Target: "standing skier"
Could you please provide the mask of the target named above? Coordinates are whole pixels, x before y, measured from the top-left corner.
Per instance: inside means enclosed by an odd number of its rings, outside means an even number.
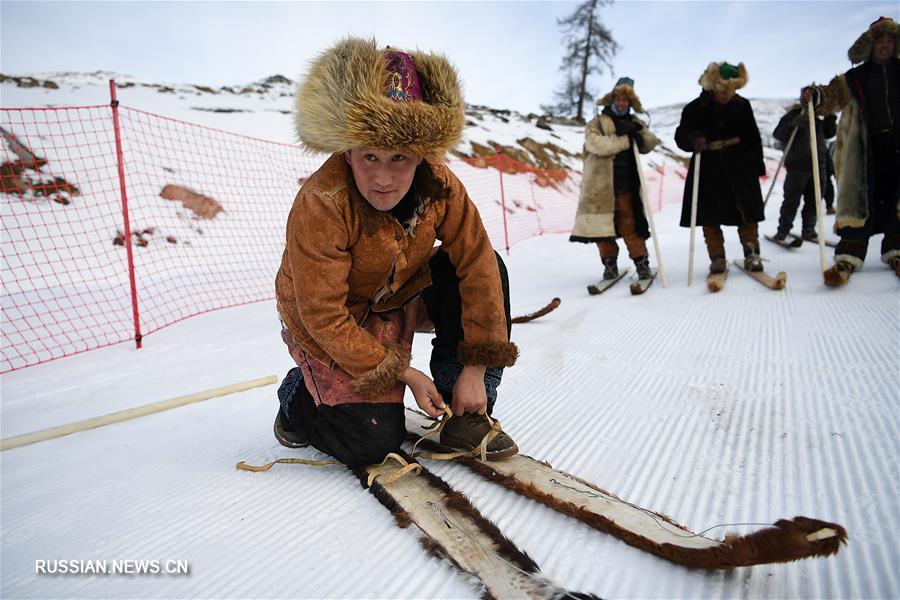
[[[765,174],[761,139],[750,102],[734,92],[747,84],[748,74],[742,62],[737,66],[724,62],[710,64],[698,80],[703,89],[699,97],[685,106],[675,136],[676,143],[683,151],[703,153],[699,178],[697,222],[702,228],[711,264],[710,273],[724,273],[727,266],[722,225],[736,226],[745,257],[744,266],[748,271],[763,271],[763,266],[759,253],[758,223],[764,219],[763,204],[759,177]],[[687,174],[680,225],[690,228],[694,159]]]
[[[491,413],[504,367],[513,365],[519,352],[510,339],[508,280],[504,264],[492,248],[476,208],[461,183],[442,162],[443,155],[458,142],[464,125],[464,102],[455,69],[440,55],[377,48],[374,42],[349,37],[318,56],[297,91],[297,134],[306,149],[333,154],[300,188],[287,221],[286,246],[275,283],[283,339],[299,369],[291,370],[279,389],[280,408],[275,421],[275,438],[291,448],[309,444],[349,465],[374,464],[398,449],[405,438],[404,391],[408,387],[421,410],[436,417],[447,403],[455,413],[441,433],[442,444],[469,451],[480,443],[490,428],[483,414]],[[430,363],[431,378],[410,366],[413,331],[430,319],[436,332]],[[514,441],[502,432],[487,445],[487,456],[498,460],[518,452]],[[435,240],[443,242],[435,253]]]
[[[603,280],[612,280],[618,277],[617,260],[619,249],[616,238],[621,236],[635,265],[639,279],[652,279],[645,240],[650,237],[648,224],[641,198],[640,180],[632,144],[643,154],[649,153],[660,141],[631,111],[643,112],[640,100],[634,90],[634,81],[623,76],[617,82],[612,91],[596,102],[604,109],[586,125],[584,172],[574,228],[569,239],[573,242],[597,243],[604,267]]]
[[[783,190],[783,198],[778,227],[775,239],[785,241],[791,229],[802,195],[803,199],[803,208],[801,212],[801,236],[803,240],[817,241],[815,197],[809,135],[809,122],[801,104],[797,103],[790,107],[787,112],[780,120],[773,133],[774,137],[784,145],[794,136],[784,160],[786,172]],[[828,180],[826,139],[836,135],[836,115],[816,118],[816,137],[819,171],[823,189]]]
[[[850,62],[861,64],[836,77],[826,86],[813,85],[803,90],[804,101],[812,100],[819,114],[842,112],[835,155],[836,170],[838,182],[836,228],[840,240],[835,250],[835,265],[825,272],[825,285],[843,285],[855,270],[862,267],[866,256],[869,237],[882,232],[881,259],[900,276],[900,119],[900,24],[888,17],[880,17],[854,43],[848,51]]]

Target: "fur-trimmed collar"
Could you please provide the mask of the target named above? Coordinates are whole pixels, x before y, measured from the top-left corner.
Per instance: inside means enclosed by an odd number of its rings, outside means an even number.
[[[607,106],[612,103],[616,95],[623,94],[628,97],[632,108],[635,112],[642,113],[644,112],[639,98],[633,88],[633,87],[625,84],[621,84],[616,86],[608,93],[596,102],[597,105],[602,106]]]
[[[385,149],[403,149],[425,158],[442,158],[446,151],[458,143],[464,126],[464,100],[456,71],[442,55],[414,52],[409,53],[414,61],[423,95],[422,101],[396,102],[386,95],[385,86],[388,76],[384,54],[374,41],[348,37],[324,52],[314,60],[304,81],[298,87],[296,101],[296,130],[301,143],[311,151],[333,153],[342,152],[355,147],[368,146]]]
[[[733,92],[744,87],[748,81],[748,74],[744,64],[742,62],[737,65],[739,73],[738,77],[729,79],[723,79],[720,73],[720,67],[722,63],[711,62],[698,80],[698,82],[704,90],[713,91],[726,91]]]
[[[880,37],[887,35],[893,35],[895,42],[895,57],[900,57],[900,23],[888,18],[883,18],[872,24],[853,44],[848,51],[848,57],[852,64],[862,63],[870,60],[872,47],[875,40]]]

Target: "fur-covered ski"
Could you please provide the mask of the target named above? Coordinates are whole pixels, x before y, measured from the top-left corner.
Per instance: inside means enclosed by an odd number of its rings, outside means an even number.
[[[705,569],[721,569],[797,560],[835,554],[848,535],[842,525],[800,516],[779,520],[771,526],[747,535],[726,535],[724,540],[716,540],[693,532],[666,516],[632,504],[600,488],[525,455],[519,454],[503,461],[482,462],[476,458],[464,457],[455,459],[484,478],[575,518],[600,531],[611,534],[632,546],[684,566]],[[426,433],[423,427],[429,420],[420,413],[407,409],[407,428],[411,438],[419,438]],[[418,446],[441,447],[426,438]]]
[[[724,287],[728,273],[727,268],[725,272],[719,273],[709,273],[706,282],[708,290],[713,293],[721,291]]]
[[[652,284],[658,272],[654,270],[650,278],[642,279],[638,279],[637,281],[630,284],[630,291],[632,295],[639,295],[644,293]]]
[[[768,240],[782,247],[793,250],[798,248],[802,246],[803,242],[802,238],[795,236],[790,236],[782,240],[776,239],[774,236],[768,235],[763,236]]]
[[[787,277],[785,272],[781,271],[774,277],[763,271],[754,272],[746,269],[741,261],[733,261],[733,264],[738,267],[741,271],[770,289],[775,290],[782,290],[786,285]]]
[[[788,233],[788,239],[793,243],[798,243],[798,246],[804,242],[808,242],[811,244],[818,244],[817,240],[806,240],[799,236],[793,233]],[[825,238],[825,245],[829,247],[837,247],[837,241]]]
[[[423,467],[417,474],[411,474],[392,481],[390,475],[403,467],[399,464],[362,467],[354,470],[360,481],[393,515],[398,526],[405,528],[414,523],[422,533],[421,544],[428,551],[447,560],[463,573],[472,577],[482,589],[483,597],[494,598],[594,598],[590,595],[568,592],[540,576],[537,564],[509,540],[462,495],[437,476]],[[370,476],[375,472],[380,476],[370,482]]]
[[[588,285],[587,289],[590,295],[597,295],[602,293],[619,281],[628,273],[629,269],[626,268],[621,271],[619,275],[615,279],[607,280],[601,280],[597,283]]]
[[[518,324],[532,321],[541,317],[549,313],[558,308],[561,303],[560,298],[555,297],[545,306],[537,311],[516,317],[511,318],[511,322],[514,324]]]

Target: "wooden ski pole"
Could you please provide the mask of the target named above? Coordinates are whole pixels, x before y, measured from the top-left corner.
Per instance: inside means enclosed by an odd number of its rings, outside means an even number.
[[[812,163],[814,189],[817,224],[819,252],[821,269],[823,273],[826,269],[824,222],[822,203],[821,185],[817,147],[817,138],[815,126],[815,112],[811,97],[807,105],[807,109],[809,121],[809,135]]]
[[[632,146],[634,154],[637,171],[639,176],[640,192],[639,192],[643,208],[648,222],[655,252],[661,284],[663,288],[667,288],[667,283],[662,258],[661,252],[656,233],[654,218],[645,193],[646,187],[639,150],[637,144],[633,142]]]
[[[799,128],[795,126],[792,131],[788,141],[785,147],[772,181],[768,191],[764,200],[764,210],[767,205],[770,196],[777,180],[777,178],[784,163],[786,157],[790,150],[796,136],[798,129]]]
[[[694,156],[694,170],[692,184],[692,199],[691,206],[690,229],[689,263],[688,267],[688,287],[692,287],[695,242],[695,238],[697,211],[699,187],[699,178],[701,153],[697,152]]]

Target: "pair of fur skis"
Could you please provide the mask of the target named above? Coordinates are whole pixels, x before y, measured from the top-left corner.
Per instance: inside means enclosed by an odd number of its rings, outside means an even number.
[[[623,269],[616,278],[607,280],[601,279],[598,283],[587,285],[587,291],[592,295],[599,295],[611,287],[620,280],[628,273],[628,269]]]
[[[801,516],[779,520],[771,526],[747,535],[726,535],[724,540],[712,539],[693,532],[666,516],[631,504],[600,488],[525,455],[520,454],[505,460],[485,462],[468,456],[455,459],[484,478],[575,518],[600,531],[611,534],[632,546],[686,567],[706,569],[724,569],[770,563],[786,562],[812,557],[828,556],[837,552],[842,543],[846,543],[847,533],[841,525]],[[424,437],[430,420],[421,413],[407,409],[407,429],[412,438]],[[426,438],[418,446],[438,446]]]
[[[775,290],[781,290],[786,286],[787,278],[786,273],[782,271],[773,277],[764,271],[751,271],[745,268],[741,261],[733,261],[733,264],[749,276],[770,289]]]

